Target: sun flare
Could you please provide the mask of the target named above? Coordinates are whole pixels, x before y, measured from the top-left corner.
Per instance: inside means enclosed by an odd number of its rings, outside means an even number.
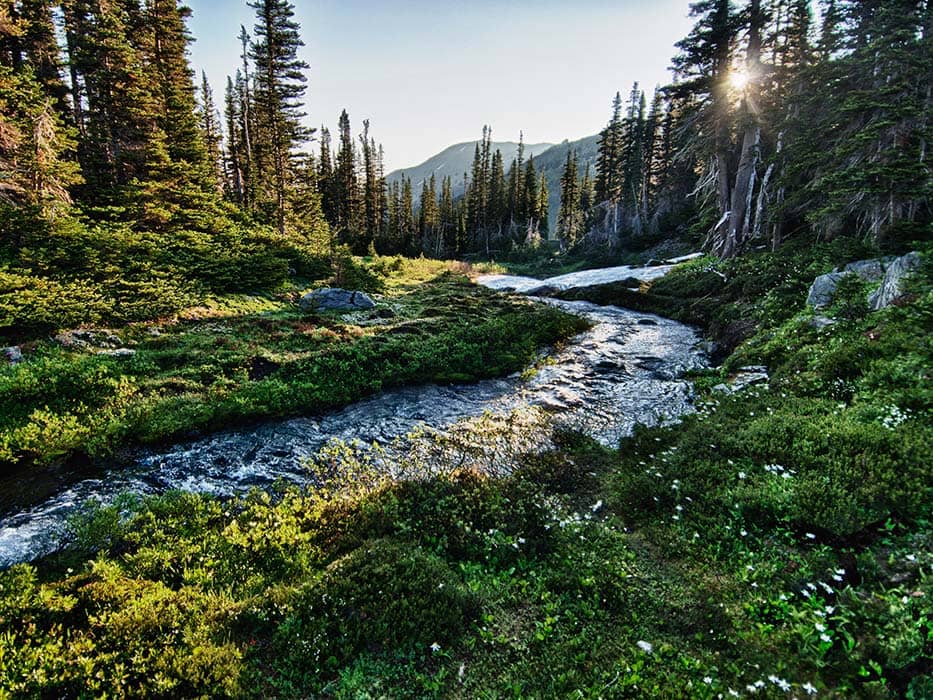
[[[749,83],[750,77],[748,73],[744,71],[733,71],[729,73],[729,81],[732,87],[737,90],[740,91],[744,90]]]

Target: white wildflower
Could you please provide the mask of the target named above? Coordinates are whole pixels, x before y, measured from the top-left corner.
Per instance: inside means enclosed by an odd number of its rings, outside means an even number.
[[[816,695],[817,691],[816,687],[811,684],[812,683],[807,682],[802,685],[802,689],[809,695]]]
[[[711,677],[707,676],[703,678],[703,682],[708,685],[712,684],[713,680]]]
[[[636,644],[640,649],[647,653],[652,653],[653,649],[653,645],[647,641],[639,640]]]
[[[439,652],[441,650],[441,646],[439,643],[435,642],[430,645],[430,647],[431,651],[435,653]]]

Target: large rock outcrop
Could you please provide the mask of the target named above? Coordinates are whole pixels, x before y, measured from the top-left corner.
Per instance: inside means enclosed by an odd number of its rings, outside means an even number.
[[[808,305],[815,309],[825,309],[832,304],[839,282],[848,275],[856,275],[870,284],[881,281],[880,286],[868,296],[868,302],[871,310],[878,310],[887,306],[903,294],[903,280],[920,265],[920,255],[916,252],[912,252],[898,258],[887,258],[858,261],[848,264],[841,269],[817,277],[811,285],[807,300]]]
[[[903,295],[904,280],[915,270],[919,268],[920,262],[920,255],[916,252],[911,252],[892,261],[885,271],[884,278],[880,286],[870,294],[868,299],[869,307],[874,311],[888,306]]]
[[[375,308],[375,303],[367,294],[357,291],[352,291],[339,288],[321,288],[304,295],[300,301],[301,308],[305,310],[318,311],[349,311]]]

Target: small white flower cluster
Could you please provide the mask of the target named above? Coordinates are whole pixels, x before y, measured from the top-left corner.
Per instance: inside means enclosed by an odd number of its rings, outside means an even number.
[[[776,464],[763,465],[766,472],[779,476],[784,479],[791,479],[796,473],[796,471],[790,469],[786,469],[783,465]]]
[[[889,430],[893,430],[900,425],[909,419],[910,409],[901,410],[897,405],[886,406],[886,414],[881,418],[881,422],[884,427]]]

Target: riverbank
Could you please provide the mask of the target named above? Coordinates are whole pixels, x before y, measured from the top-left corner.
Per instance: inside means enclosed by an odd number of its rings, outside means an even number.
[[[379,290],[375,309],[347,314],[329,312],[313,313],[298,309],[296,291],[276,297],[230,298],[212,308],[191,309],[174,318],[117,328],[84,330],[24,345],[22,363],[0,366],[0,470],[20,480],[31,472],[70,460],[80,464],[111,457],[125,447],[188,438],[246,422],[286,416],[320,414],[391,387],[425,383],[469,382],[523,370],[540,349],[580,332],[586,324],[560,310],[490,293],[439,262],[378,259],[368,268],[369,286]]]
[[[442,440],[399,457],[398,469],[415,477],[401,482],[379,476],[364,453],[331,452],[318,468],[329,489],[290,492],[276,504],[262,494],[227,502],[188,495],[169,495],[128,511],[116,506],[91,514],[78,526],[80,549],[40,567],[18,566],[0,576],[0,685],[15,693],[210,696],[435,697],[927,697],[931,691],[929,629],[933,551],[929,457],[933,452],[929,382],[933,296],[927,271],[915,281],[906,302],[872,313],[851,293],[823,313],[832,323],[815,323],[803,304],[812,269],[795,269],[792,259],[766,254],[732,265],[698,261],[679,282],[709,274],[749,294],[726,303],[721,312],[751,317],[750,338],[729,356],[722,370],[697,373],[698,411],[675,426],[640,429],[616,451],[568,430],[551,431],[546,450],[511,454],[517,468],[499,479],[463,467],[472,451],[466,441]],[[735,392],[727,387],[734,368],[766,364],[771,380]],[[489,421],[476,428],[492,446],[505,445],[512,426]],[[680,305],[695,308],[704,296],[684,295]],[[345,467],[343,479],[329,468],[337,461]]]
[[[116,467],[91,475],[75,473],[72,480],[36,501],[19,480],[6,500],[23,504],[0,517],[0,568],[41,557],[63,548],[73,539],[68,524],[87,502],[109,505],[129,495],[137,499],[176,490],[225,497],[242,496],[255,488],[274,493],[283,484],[305,486],[316,483],[305,463],[337,440],[363,446],[380,445],[380,460],[388,468],[413,445],[409,435],[425,431],[448,440],[460,422],[481,421],[486,414],[506,423],[514,410],[531,411],[528,420],[521,418],[508,437],[508,446],[488,454],[476,430],[456,439],[467,439],[473,453],[469,463],[491,475],[509,472],[509,450],[546,449],[549,442],[542,425],[579,430],[612,448],[636,426],[668,423],[692,409],[692,388],[682,374],[706,367],[706,356],[696,348],[698,338],[692,329],[667,319],[579,302],[551,302],[553,306],[592,327],[537,358],[536,364],[508,377],[468,383],[432,384],[390,389],[336,411],[220,431],[198,439],[142,450]]]

